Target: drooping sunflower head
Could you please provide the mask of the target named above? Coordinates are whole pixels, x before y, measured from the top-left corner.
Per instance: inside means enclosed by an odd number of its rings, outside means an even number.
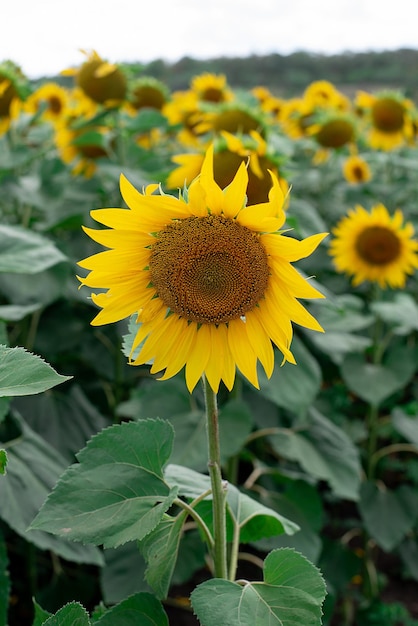
[[[412,224],[404,222],[403,214],[398,208],[392,216],[383,204],[377,204],[369,212],[359,205],[354,209],[350,210],[347,216],[341,219],[333,231],[334,237],[330,245],[330,252],[337,270],[352,276],[353,285],[356,286],[366,281],[377,283],[380,287],[403,288],[408,275],[412,274],[418,267],[418,243],[414,238],[414,230]]]
[[[226,103],[216,109],[202,114],[202,120],[198,126],[199,132],[211,132],[218,134],[224,131],[234,134],[238,134],[247,135],[254,131],[258,132],[261,136],[265,136],[266,132],[266,121],[261,111],[242,102]]]
[[[350,183],[354,185],[361,184],[369,181],[372,177],[371,169],[369,165],[361,156],[357,155],[351,155],[344,160],[343,167],[343,173],[346,180]]]
[[[200,174],[181,197],[154,193],[159,185],[150,185],[141,195],[122,175],[121,193],[129,209],[103,209],[92,211],[92,218],[109,228],[105,230],[84,229],[90,237],[110,249],[81,261],[78,265],[90,271],[80,282],[90,288],[105,288],[105,292],[91,295],[100,310],[92,323],[96,325],[112,323],[134,315],[137,325],[131,351],[131,364],[136,365],[151,363],[151,373],[164,372],[162,379],[170,378],[184,368],[187,386],[191,392],[203,373],[215,392],[223,380],[229,390],[233,386],[237,368],[254,385],[258,387],[257,362],[261,363],[267,375],[271,375],[274,365],[273,343],[282,351],[284,361],[295,362],[290,348],[293,322],[321,332],[321,327],[302,305],[297,298],[318,298],[322,295],[297,272],[291,263],[311,254],[325,235],[314,235],[301,242],[279,232],[285,220],[283,208],[284,197],[277,179],[273,176],[268,202],[246,206],[247,167],[242,163],[230,185],[223,191],[213,178],[213,147],[209,147]]]
[[[84,92],[87,96],[97,103],[111,106],[115,106],[121,103],[126,98],[127,88],[127,81],[124,73],[116,64],[112,64],[104,60],[94,51],[87,53],[87,59],[81,66],[76,73],[76,83]]]
[[[313,117],[314,123],[307,128],[307,133],[314,137],[315,141],[323,148],[328,149],[337,149],[347,145],[353,142],[355,138],[355,129],[354,120],[349,116],[345,114],[329,114],[320,116],[316,119]]]
[[[135,110],[139,110],[143,108],[151,108],[161,110],[169,98],[169,91],[166,85],[157,79],[147,76],[143,76],[133,81],[132,82],[129,87],[129,103]]]
[[[232,99],[233,95],[227,84],[226,76],[222,74],[218,75],[207,72],[193,77],[190,84],[191,91],[195,93],[198,99],[205,102],[216,103],[227,101]]]

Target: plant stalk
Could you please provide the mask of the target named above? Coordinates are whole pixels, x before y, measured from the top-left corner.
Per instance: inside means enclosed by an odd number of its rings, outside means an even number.
[[[227,570],[226,527],[226,493],[223,483],[221,469],[218,412],[216,392],[215,394],[205,376],[203,376],[203,380],[206,412],[206,421],[208,445],[208,468],[211,482],[213,502],[213,536],[214,540],[213,555],[215,577],[224,579],[228,578]]]

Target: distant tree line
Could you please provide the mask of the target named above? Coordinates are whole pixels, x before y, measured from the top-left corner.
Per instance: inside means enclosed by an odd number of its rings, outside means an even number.
[[[161,80],[172,90],[188,89],[192,77],[203,72],[222,73],[226,75],[229,85],[236,89],[249,89],[258,85],[268,87],[276,96],[287,97],[299,95],[310,82],[322,79],[329,80],[349,96],[358,89],[370,90],[374,91],[387,88],[401,90],[404,95],[415,100],[418,98],[418,50],[407,49],[392,51],[352,53],[348,52],[336,55],[315,54],[301,51],[287,55],[271,54],[262,56],[254,55],[244,58],[221,57],[204,60],[185,57],[175,63],[171,63],[158,59],[146,64],[128,64],[129,69],[136,75],[149,75]]]

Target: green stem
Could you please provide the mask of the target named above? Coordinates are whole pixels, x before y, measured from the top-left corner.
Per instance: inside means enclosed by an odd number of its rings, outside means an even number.
[[[218,417],[217,398],[206,378],[207,377],[203,377],[206,411],[206,422],[208,442],[208,468],[211,482],[213,501],[213,532],[214,542],[213,555],[215,576],[219,578],[227,579],[226,536],[226,494],[223,483],[221,470],[219,428]]]
[[[193,505],[190,505],[178,498],[176,498],[173,503],[183,509],[183,511],[189,514],[200,528],[204,535],[207,544],[209,549],[213,549],[214,545],[214,541],[210,532],[206,524],[199,514],[194,510]],[[196,502],[192,503],[196,505]]]

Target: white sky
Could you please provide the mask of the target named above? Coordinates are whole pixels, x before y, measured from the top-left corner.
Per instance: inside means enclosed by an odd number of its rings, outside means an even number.
[[[411,0],[143,0],[16,0],[5,0],[1,13],[0,61],[9,59],[20,65],[24,73],[31,78],[56,74],[67,67],[80,65],[85,60],[79,49],[95,50],[104,58],[112,62],[136,61],[146,62],[159,58],[174,62],[186,55],[198,59],[203,59],[221,56],[243,56],[274,53],[287,54],[299,50],[329,54],[347,51],[392,50],[403,48],[418,49],[418,2]]]

